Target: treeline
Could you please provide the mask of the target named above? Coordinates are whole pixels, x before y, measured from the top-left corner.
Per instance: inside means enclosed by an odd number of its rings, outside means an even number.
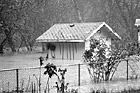
[[[107,23],[116,31],[123,37],[128,40],[131,40],[136,41],[137,39],[137,30],[135,26],[134,26],[136,18],[140,18],[140,0],[0,0],[0,53],[3,53],[4,47],[7,46],[14,52],[18,51],[23,46],[27,48],[27,50],[32,51],[35,41],[35,39],[49,28],[54,24],[57,23],[62,23],[81,22],[87,22],[104,21]]]

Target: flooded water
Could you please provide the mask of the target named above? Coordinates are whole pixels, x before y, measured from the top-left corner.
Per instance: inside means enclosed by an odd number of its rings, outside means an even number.
[[[39,58],[40,56],[44,57],[45,60],[46,54],[47,53],[34,53],[22,54],[18,54],[16,53],[14,54],[0,55],[0,69],[6,69],[17,68],[21,68],[34,67],[38,67],[39,65]],[[47,60],[44,61],[44,65],[50,62],[55,64],[56,65],[63,65],[72,64],[76,64],[80,62],[80,60],[62,60],[58,59],[54,60],[55,59],[48,59],[50,60],[45,61]]]
[[[21,69],[19,72],[20,81],[20,85],[22,85],[23,84],[22,81],[24,81],[24,84],[23,87],[27,87],[29,81],[36,82],[36,80],[35,75],[38,79],[39,77],[39,69],[24,69],[25,68],[35,67],[39,67],[39,57],[41,56],[45,58],[46,54],[44,53],[33,53],[23,54],[19,54],[15,53],[17,54],[0,55],[0,70],[9,69],[17,69],[17,68]],[[87,69],[85,65],[81,65],[80,74],[81,72],[80,79],[81,83],[80,90],[85,92],[79,92],[82,93],[89,93],[84,91],[90,91],[92,88],[96,90],[97,89],[101,89],[105,88],[109,90],[119,90],[129,87],[127,86],[136,87],[140,87],[140,80],[131,80],[127,81],[126,78],[126,71],[127,65],[126,67],[126,62],[121,62],[114,76],[113,81],[109,82],[101,83],[97,84],[93,84],[91,83],[89,74]],[[44,61],[44,65],[50,62],[62,68],[67,68],[66,77],[66,82],[70,83],[69,86],[75,88],[78,84],[78,65],[72,65],[81,63],[80,60],[70,60],[50,59],[46,61]],[[1,77],[0,78],[0,90],[3,90],[3,87],[8,87],[6,90],[8,90],[8,88],[11,90],[16,87],[15,78],[16,78],[14,70],[10,72],[0,72]],[[44,70],[42,70],[42,91],[46,86],[46,77],[48,76],[44,76],[43,73]],[[50,85],[52,89],[54,85],[58,78],[54,77],[50,80]],[[132,72],[132,71],[129,67],[129,76],[131,76]],[[140,77],[140,69],[137,69],[137,72]],[[140,63],[136,63],[138,64],[139,67],[140,65]],[[11,85],[12,88],[10,88]],[[72,66],[67,66],[70,65]],[[24,70],[22,70],[23,68]],[[78,86],[77,88],[79,88]],[[11,82],[12,81],[14,82]]]

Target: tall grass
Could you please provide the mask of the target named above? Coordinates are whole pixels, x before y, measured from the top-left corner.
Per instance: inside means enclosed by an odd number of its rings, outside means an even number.
[[[109,91],[106,89],[101,90],[97,90],[91,89],[93,90],[89,93],[140,93],[140,86],[139,88],[135,88],[129,87],[130,88],[126,88],[122,90],[118,91],[112,91],[114,90]]]

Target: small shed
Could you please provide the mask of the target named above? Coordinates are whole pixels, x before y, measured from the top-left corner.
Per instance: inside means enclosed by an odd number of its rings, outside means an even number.
[[[135,25],[138,27],[139,25],[140,27],[140,19],[136,19]]]
[[[100,39],[102,38],[106,43],[109,47],[111,44],[112,40],[117,39],[121,39],[121,38],[117,33],[113,31],[111,27],[104,22],[96,22],[92,23],[74,23],[60,24],[56,24],[54,25],[44,33],[36,39],[36,42],[42,42],[46,47],[46,51],[48,55],[49,58],[67,59],[72,60],[81,60],[83,54],[86,49],[89,49],[90,45],[90,39]]]
[[[137,26],[138,30],[138,40],[140,43],[140,19],[136,19],[135,26]]]

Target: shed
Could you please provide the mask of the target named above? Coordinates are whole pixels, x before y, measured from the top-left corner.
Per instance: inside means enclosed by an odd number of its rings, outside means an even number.
[[[137,27],[140,26],[140,19],[136,19],[135,24]]]
[[[101,39],[101,38],[105,41],[108,46],[110,46],[113,39],[121,39],[121,38],[117,33],[113,31],[111,27],[104,22],[95,22],[93,23],[75,23],[57,24],[53,25],[53,26],[40,36],[36,39],[36,42],[41,42],[45,44],[46,46],[46,50],[49,58],[67,59],[74,60],[78,60],[82,59],[82,56],[85,50],[88,49],[89,49],[90,41],[90,39]]]
[[[136,19],[135,23],[135,27],[136,25],[138,29],[138,40],[140,43],[140,19]]]

